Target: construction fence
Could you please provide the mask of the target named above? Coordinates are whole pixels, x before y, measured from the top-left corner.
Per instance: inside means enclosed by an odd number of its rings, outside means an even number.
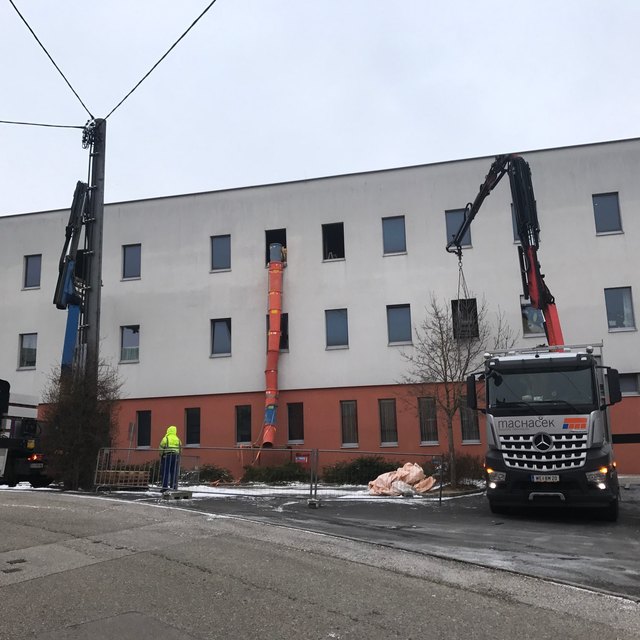
[[[271,497],[290,497],[294,499],[307,499],[310,505],[322,499],[353,500],[371,495],[369,484],[383,474],[404,468],[419,469],[419,477],[432,479],[430,491],[417,491],[403,482],[400,494],[442,500],[442,486],[447,480],[445,456],[410,452],[387,451],[375,452],[352,449],[328,450],[312,449],[232,447],[185,447],[180,456],[178,483],[179,488],[221,497],[229,496],[250,498]],[[122,449],[106,448],[99,451],[95,475],[95,490],[152,490],[161,486],[160,449]]]

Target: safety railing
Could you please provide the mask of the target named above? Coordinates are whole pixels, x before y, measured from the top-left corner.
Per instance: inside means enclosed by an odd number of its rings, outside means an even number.
[[[186,447],[180,456],[179,487],[214,497],[276,498],[284,497],[308,501],[310,506],[317,506],[320,500],[355,500],[372,496],[407,496],[442,501],[442,489],[446,467],[443,456],[393,451],[375,452],[356,449],[329,450],[277,448],[228,447]],[[160,449],[102,449],[98,456],[95,477],[96,489],[151,489],[160,487],[161,474]]]

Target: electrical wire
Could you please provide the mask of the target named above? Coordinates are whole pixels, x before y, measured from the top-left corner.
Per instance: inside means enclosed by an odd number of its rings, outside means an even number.
[[[209,4],[187,29],[165,53],[151,68],[141,79],[124,97],[105,117],[105,120],[109,118],[134,92],[142,83],[168,55],[196,24],[208,11],[217,0],[212,0]]]
[[[73,87],[53,59],[49,53],[26,20],[22,15],[12,0],[8,0],[18,15],[27,27],[33,36],[64,80],[90,117],[92,120],[94,117],[89,110]]]
[[[24,125],[28,126],[49,127],[56,128],[84,129],[84,126],[80,125],[63,125],[57,124],[39,123],[18,121],[0,120],[0,124]]]

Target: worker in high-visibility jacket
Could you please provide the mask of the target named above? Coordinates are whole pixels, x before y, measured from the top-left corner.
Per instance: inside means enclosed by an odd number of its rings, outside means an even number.
[[[177,489],[178,476],[179,470],[179,462],[182,443],[180,439],[177,435],[177,428],[174,426],[169,426],[165,435],[161,440],[159,446],[161,454],[161,465],[162,487],[161,491],[164,492],[171,488]]]

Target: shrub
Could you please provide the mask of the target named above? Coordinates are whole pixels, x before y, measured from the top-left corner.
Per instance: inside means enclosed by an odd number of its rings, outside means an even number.
[[[386,460],[381,456],[362,456],[348,462],[340,462],[323,468],[322,476],[322,480],[327,483],[338,484],[352,484],[363,485],[375,479],[380,475],[387,472],[396,470],[400,465]]]
[[[262,482],[272,484],[301,481],[305,482],[309,480],[309,472],[303,468],[299,463],[289,462],[284,464],[276,466],[245,466],[242,482]]]
[[[475,481],[484,479],[485,475],[482,457],[465,454],[458,454],[456,457],[456,474],[458,478],[459,484],[471,484]]]
[[[199,480],[203,482],[233,482],[233,477],[231,473],[228,469],[217,466],[213,464],[205,464],[199,467]]]

